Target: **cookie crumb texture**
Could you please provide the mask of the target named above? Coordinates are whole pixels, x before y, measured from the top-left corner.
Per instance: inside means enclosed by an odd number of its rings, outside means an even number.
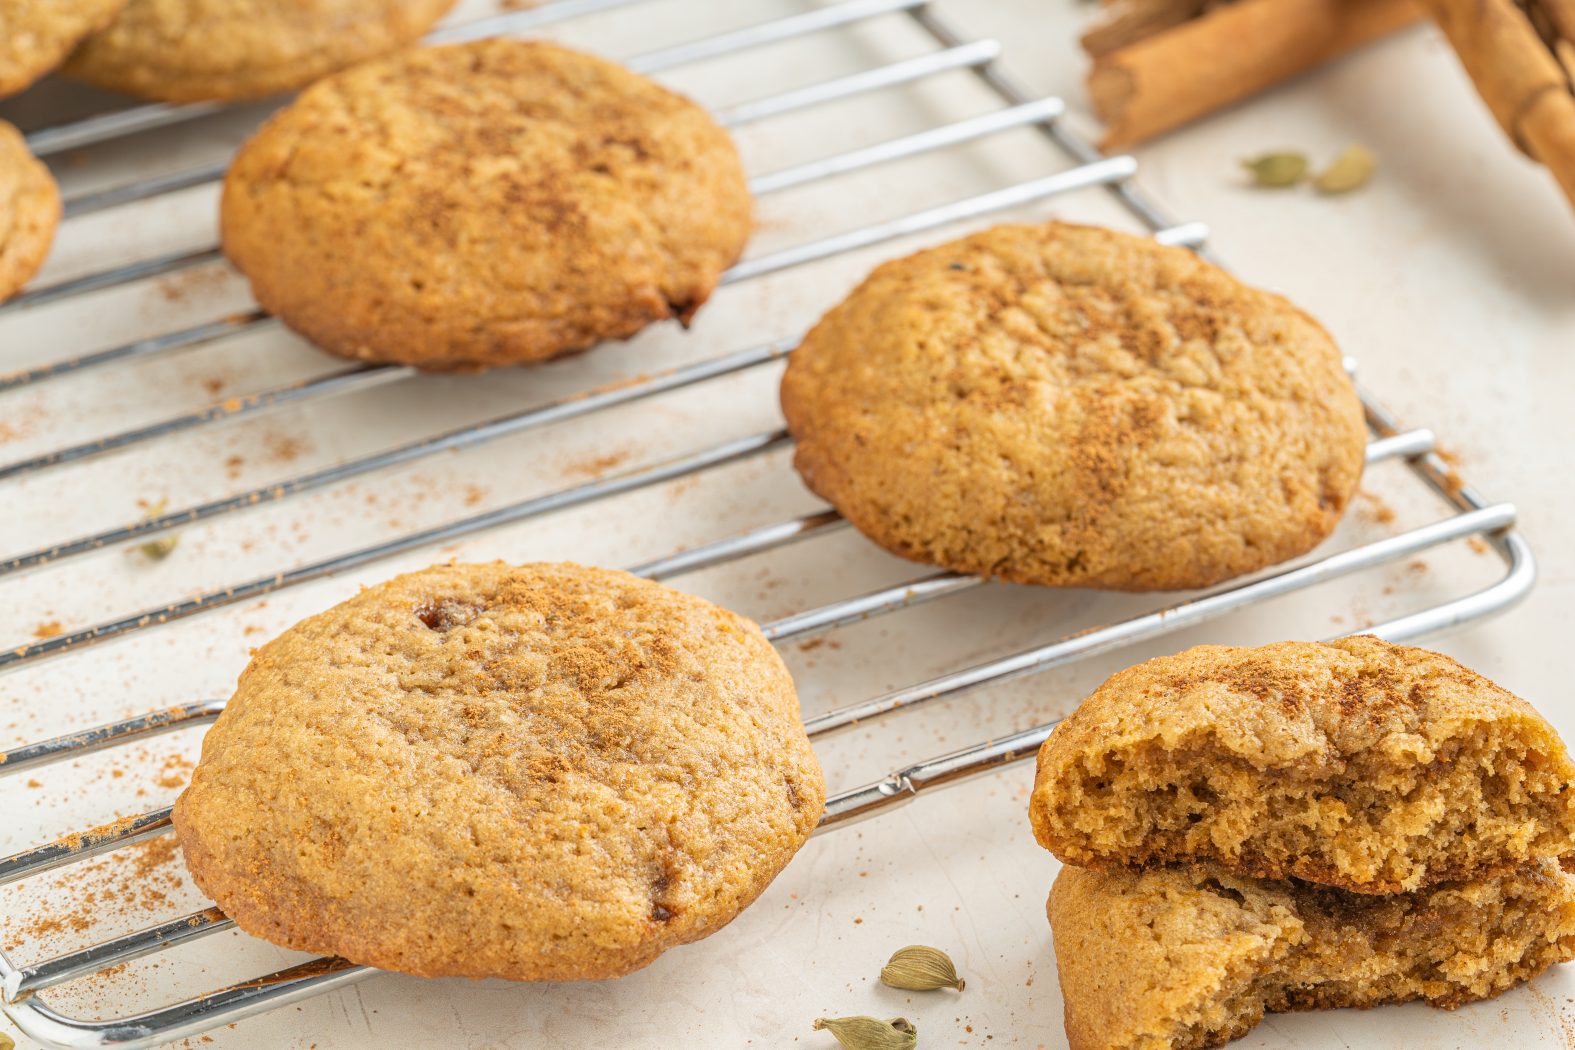
[[[10,298],[35,274],[47,256],[60,220],[61,202],[57,186],[47,167],[29,153],[23,135],[10,124],[0,120],[0,302]]]
[[[108,27],[88,38],[66,63],[65,73],[101,87],[174,103],[255,99],[300,88],[334,71],[413,43],[452,7],[455,0],[132,0]]]
[[[127,0],[0,0],[0,98],[20,92],[57,67],[83,38],[109,24],[125,6]]]
[[[1538,862],[1515,871],[1393,896],[1368,896],[1300,883],[1247,881],[1215,869],[1098,872],[1068,867],[1059,872],[1048,905],[1065,1008],[1066,1029],[1072,1050],[1186,1050],[1215,1046],[1246,1034],[1267,1012],[1369,1006],[1417,1000],[1447,1009],[1491,997],[1575,956],[1575,880],[1551,862]]]
[[[783,411],[798,442],[795,463],[806,483],[877,543],[907,558],[1018,582],[1142,591],[1206,586],[1310,550],[1333,529],[1356,487],[1365,457],[1362,409],[1333,340],[1317,323],[1280,297],[1250,288],[1184,250],[1104,229],[1050,222],[1039,226],[1002,226],[880,266],[812,330],[790,362],[782,386]]]
[[[1575,853],[1575,770],[1557,733],[1528,703],[1443,655],[1361,636],[1328,644],[1289,642],[1255,648],[1204,646],[1144,663],[1113,676],[1052,733],[1040,752],[1030,815],[1038,840],[1067,863],[1103,868],[1177,862],[1213,862],[1240,874],[1276,879],[1292,876],[1372,895],[1404,891]]]
[[[824,786],[786,669],[754,623],[714,605],[627,574],[566,564],[511,565],[447,565],[396,578],[294,627],[258,651],[224,713],[207,735],[190,785],[175,805],[174,823],[195,882],[245,931],[282,945],[408,973],[557,981],[615,977],[647,965],[665,950],[714,933],[759,895],[807,838],[823,812]]]
[[[729,136],[698,105],[614,64],[548,44],[503,39],[414,51],[366,64],[317,84],[267,124],[241,151],[226,180],[221,211],[224,251],[249,278],[258,301],[312,341],[338,355],[438,369],[471,369],[543,360],[633,334],[656,320],[691,317],[742,250],[751,226],[751,201],[740,158]]]

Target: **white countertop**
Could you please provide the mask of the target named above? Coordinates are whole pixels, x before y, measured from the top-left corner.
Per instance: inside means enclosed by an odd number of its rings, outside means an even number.
[[[1438,34],[1419,27],[1140,151],[1140,181],[1178,217],[1208,222],[1214,251],[1247,279],[1285,293],[1320,317],[1358,361],[1363,382],[1408,425],[1431,427],[1486,496],[1515,501],[1542,572],[1531,598],[1500,618],[1431,642],[1532,700],[1566,733],[1575,733],[1575,707],[1561,657],[1575,621],[1575,554],[1563,546],[1575,501],[1563,478],[1575,368],[1575,216],[1545,175],[1507,147]],[[214,1049],[831,1047],[810,1025],[817,1015],[906,1014],[920,1025],[920,1046],[1065,1046],[1043,901],[1056,867],[1026,828],[1029,765],[1020,765],[812,841],[764,897],[726,930],[617,982],[540,987],[385,976],[212,1033]],[[137,498],[180,506],[598,384],[796,333],[878,259],[956,235],[957,225],[720,292],[688,334],[668,328],[546,368],[473,377],[427,377],[231,424],[0,487],[0,556],[137,518]],[[772,367],[185,530],[177,553],[156,566],[117,549],[1,583],[0,643],[10,647],[57,620],[67,630],[706,444],[779,426]],[[571,558],[621,566],[816,508],[779,452],[758,460],[436,547],[0,676],[0,741],[23,742],[156,707],[227,693],[251,646],[357,587],[440,558]],[[900,716],[818,744],[833,791],[864,783],[903,763],[1055,718],[1117,666],[1197,642],[1328,636],[1490,583],[1499,563],[1458,545],[1147,644]],[[785,647],[810,714],[1155,605],[1151,599],[990,587]],[[342,365],[275,331],[0,395],[0,463]],[[1028,131],[767,199],[752,255],[1046,172],[1049,151]],[[1498,1000],[1448,1013],[1419,1006],[1271,1017],[1236,1046],[1274,1048],[1568,1046],[1575,1023],[1575,973],[1555,972]],[[0,372],[213,318],[248,303],[240,283],[216,270],[104,294],[78,304],[0,315]],[[3,853],[172,799],[193,733],[112,757],[0,781]],[[765,620],[922,574],[846,532],[674,582]],[[983,110],[986,96],[957,73],[944,80],[746,128],[739,137],[752,171],[764,171]],[[890,18],[854,30],[677,71],[662,78],[718,106],[916,53],[912,28]],[[85,1011],[122,1012],[276,968],[297,957],[230,932],[50,997]],[[111,864],[0,890],[0,942],[28,961],[200,905],[188,886],[161,902],[89,909],[91,931],[49,931],[42,918],[129,875]],[[1085,128],[1074,29],[1089,9],[1041,0],[940,2],[971,33],[1007,42],[1007,67],[1035,90],[1065,95]],[[212,238],[212,192],[200,190],[69,222],[42,282]],[[620,57],[808,6],[795,0],[726,5],[656,0],[642,7],[583,20],[560,36]],[[1338,199],[1243,188],[1236,158],[1285,146],[1328,157],[1351,140],[1376,148],[1381,170],[1369,189]],[[208,160],[245,134],[239,118],[200,125],[58,165],[69,190]],[[1439,517],[1442,510],[1398,464],[1377,466],[1331,550]],[[876,972],[892,949],[916,941],[948,949],[969,981],[965,994],[909,995],[878,986]],[[1011,212],[1121,221],[1098,190]],[[33,122],[66,101],[52,86],[1,111]]]

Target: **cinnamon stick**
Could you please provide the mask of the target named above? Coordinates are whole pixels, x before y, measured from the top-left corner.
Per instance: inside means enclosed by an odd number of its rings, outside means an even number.
[[[1410,0],[1236,0],[1135,40],[1117,33],[1114,39],[1131,41],[1100,51],[1101,41],[1107,45],[1113,35],[1102,31],[1122,18],[1128,5],[1122,1],[1112,6],[1113,17],[1083,38],[1094,59],[1087,83],[1095,109],[1107,126],[1102,148],[1121,149],[1156,136],[1237,101],[1419,19],[1424,13]]]
[[[1485,103],[1516,146],[1549,169],[1575,205],[1575,44],[1575,4],[1563,0],[1467,0],[1423,0],[1447,36]]]

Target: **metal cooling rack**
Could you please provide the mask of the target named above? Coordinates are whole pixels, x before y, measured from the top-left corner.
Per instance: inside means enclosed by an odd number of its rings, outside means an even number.
[[[1035,127],[1065,155],[1073,166],[1020,183],[745,260],[727,272],[722,284],[731,285],[1092,185],[1103,187],[1161,241],[1202,249],[1203,226],[1173,223],[1131,180],[1136,166],[1131,157],[1106,157],[1059,122],[1061,100],[1032,97],[1000,72],[996,41],[967,41],[923,0],[846,0],[643,55],[626,63],[648,75],[720,55],[887,17],[909,19],[934,42],[926,54],[717,111],[720,121],[734,127],[959,70],[970,71],[1002,104],[988,113],[751,178],[752,190],[762,195],[980,139],[1013,128]],[[1531,552],[1514,531],[1515,507],[1486,501],[1442,463],[1430,431],[1404,429],[1364,393],[1371,432],[1367,461],[1401,460],[1449,512],[1418,528],[1217,587],[1160,609],[1086,630],[807,719],[810,736],[818,737],[982,687],[1042,672],[1210,620],[1246,606],[1409,557],[1447,542],[1480,536],[1503,561],[1503,575],[1489,586],[1366,629],[1396,641],[1474,621],[1505,609],[1526,594],[1535,578]],[[66,954],[24,964],[0,952],[0,1009],[29,1036],[56,1047],[143,1047],[186,1037],[362,979],[376,972],[335,958],[306,963],[132,1016],[89,1020],[62,1015],[40,994],[51,988],[232,927],[220,910],[209,908]],[[236,513],[445,452],[469,447],[768,365],[791,353],[796,339],[785,338],[558,400],[347,461],[250,491],[157,514],[147,520],[2,557],[0,579],[198,522]],[[600,477],[595,480],[61,635],[0,651],[0,670],[19,667],[410,551],[689,476],[782,447],[789,436],[776,429]],[[355,366],[295,385],[266,389],[197,411],[0,466],[0,483],[277,407],[412,377],[408,367]],[[1032,756],[1054,722],[909,765],[872,784],[831,797],[821,831],[891,809],[923,793]],[[212,700],[162,710],[0,753],[0,774],[9,775],[214,720],[224,702]],[[804,637],[977,587],[978,577],[939,572],[788,616],[764,626],[774,643]],[[275,322],[255,310],[0,376],[0,395],[73,373],[213,342]],[[631,568],[652,579],[671,578],[830,533],[846,524],[830,509],[760,527]],[[1,886],[170,832],[169,808],[160,808],[0,859]],[[220,107],[145,105],[50,128],[28,136],[35,151],[48,155],[205,117]],[[0,308],[0,315],[213,262],[216,247],[158,256],[30,290]],[[530,29],[645,2],[641,0],[558,0],[546,6],[443,28],[432,37],[445,42]],[[78,216],[218,180],[223,165],[210,165],[78,195],[66,202],[67,215]]]

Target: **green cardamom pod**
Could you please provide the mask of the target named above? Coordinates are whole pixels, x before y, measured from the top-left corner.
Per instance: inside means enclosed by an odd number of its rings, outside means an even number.
[[[169,556],[176,548],[179,542],[179,533],[170,533],[139,545],[138,549],[143,555],[152,560],[159,561]]]
[[[1254,158],[1244,159],[1241,163],[1250,175],[1253,185],[1265,188],[1282,188],[1296,185],[1304,178],[1308,169],[1308,160],[1304,153],[1293,151],[1267,153]]]
[[[160,561],[169,556],[176,548],[179,542],[179,533],[167,533],[161,536],[139,545],[135,549],[150,560]],[[153,520],[163,515],[167,507],[167,499],[161,499],[148,507],[144,515],[144,520]]]
[[[1359,144],[1353,144],[1346,147],[1326,170],[1320,173],[1313,181],[1316,190],[1326,194],[1338,194],[1355,190],[1368,182],[1376,170],[1377,159],[1372,150]]]
[[[962,992],[966,982],[958,976],[954,963],[946,953],[937,949],[921,945],[913,945],[898,949],[880,972],[880,980],[888,986],[907,990],[926,991],[950,987]]]
[[[818,1018],[813,1025],[814,1029],[829,1031],[845,1050],[914,1050],[917,1042],[917,1028],[904,1018],[880,1019],[863,1015],[839,1018]]]

